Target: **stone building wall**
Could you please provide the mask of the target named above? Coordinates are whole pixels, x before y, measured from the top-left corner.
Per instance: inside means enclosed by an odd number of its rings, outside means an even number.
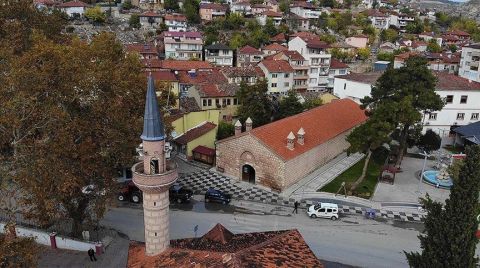
[[[251,165],[255,170],[255,183],[279,190],[283,188],[284,172],[285,174],[284,164],[283,160],[267,148],[254,137],[248,134],[244,134],[241,136],[217,143],[217,155],[216,164],[218,169],[226,174],[241,180],[241,168],[246,164]]]
[[[288,161],[285,166],[286,173],[285,176],[285,187],[289,186],[301,179],[314,170],[320,167],[341,153],[349,147],[349,144],[346,140],[346,136],[351,132],[349,130],[326,142]],[[305,135],[305,142],[308,142],[308,132]],[[295,147],[303,146],[296,142],[295,141]]]

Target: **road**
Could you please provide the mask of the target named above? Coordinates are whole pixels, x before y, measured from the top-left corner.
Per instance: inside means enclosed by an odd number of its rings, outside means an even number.
[[[171,239],[175,239],[200,236],[212,228],[216,223],[220,223],[230,230],[235,233],[266,231],[296,228],[300,231],[307,243],[319,259],[350,265],[365,267],[408,267],[403,251],[414,251],[419,250],[418,232],[422,225],[414,223],[396,223],[380,221],[367,220],[359,216],[343,216],[339,221],[333,221],[326,219],[309,219],[302,209],[297,215],[289,216],[267,215],[257,215],[241,213],[233,206],[225,206],[213,204],[208,204],[198,201],[194,201],[189,205],[172,205],[170,213],[170,233]],[[112,227],[126,234],[133,240],[144,241],[143,224],[143,213],[140,207],[133,208],[130,206],[111,209],[106,215],[101,224]],[[198,231],[196,235],[193,230],[195,225],[198,225]],[[251,207],[256,205],[252,202]]]

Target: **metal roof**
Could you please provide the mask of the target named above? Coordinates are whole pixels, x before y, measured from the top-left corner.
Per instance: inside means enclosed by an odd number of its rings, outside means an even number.
[[[151,73],[148,78],[148,86],[147,90],[145,106],[144,123],[143,132],[140,138],[145,141],[157,141],[164,140],[165,138],[164,126],[161,117],[159,110],[157,98],[154,85],[154,80]]]

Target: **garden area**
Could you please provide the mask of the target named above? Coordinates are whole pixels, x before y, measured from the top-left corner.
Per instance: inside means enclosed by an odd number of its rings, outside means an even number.
[[[378,182],[378,178],[380,174],[385,158],[383,153],[373,152],[370,162],[368,166],[365,178],[356,188],[351,194],[362,198],[370,198],[373,194],[375,187]],[[318,190],[317,191],[321,192],[325,192],[336,193],[340,189],[342,182],[345,182],[345,186],[348,192],[352,184],[361,176],[363,167],[365,162],[365,157],[363,159],[351,167],[341,174],[336,178],[326,185]],[[340,195],[344,194],[343,188],[339,193]]]

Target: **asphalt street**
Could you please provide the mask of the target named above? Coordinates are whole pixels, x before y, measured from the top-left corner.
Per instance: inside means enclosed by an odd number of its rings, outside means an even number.
[[[419,231],[423,225],[415,223],[389,222],[382,220],[367,220],[360,216],[352,215],[344,216],[335,222],[328,219],[312,219],[307,216],[304,210],[300,210],[298,214],[288,216],[270,215],[260,215],[245,213],[245,209],[239,209],[233,206],[225,206],[217,204],[206,204],[197,199],[189,204],[172,204],[170,214],[170,235],[172,239],[200,236],[204,234],[217,223],[221,223],[234,233],[253,232],[296,228],[300,231],[307,243],[319,259],[327,261],[328,267],[343,267],[337,263],[355,266],[368,267],[408,267],[403,251],[414,251],[419,250],[419,241],[417,237]],[[144,241],[143,224],[143,212],[140,206],[125,205],[122,207],[110,209],[101,224],[112,227],[127,235],[133,240]],[[198,232],[194,233],[194,227],[198,224]],[[256,203],[252,203],[250,207],[255,207]]]

